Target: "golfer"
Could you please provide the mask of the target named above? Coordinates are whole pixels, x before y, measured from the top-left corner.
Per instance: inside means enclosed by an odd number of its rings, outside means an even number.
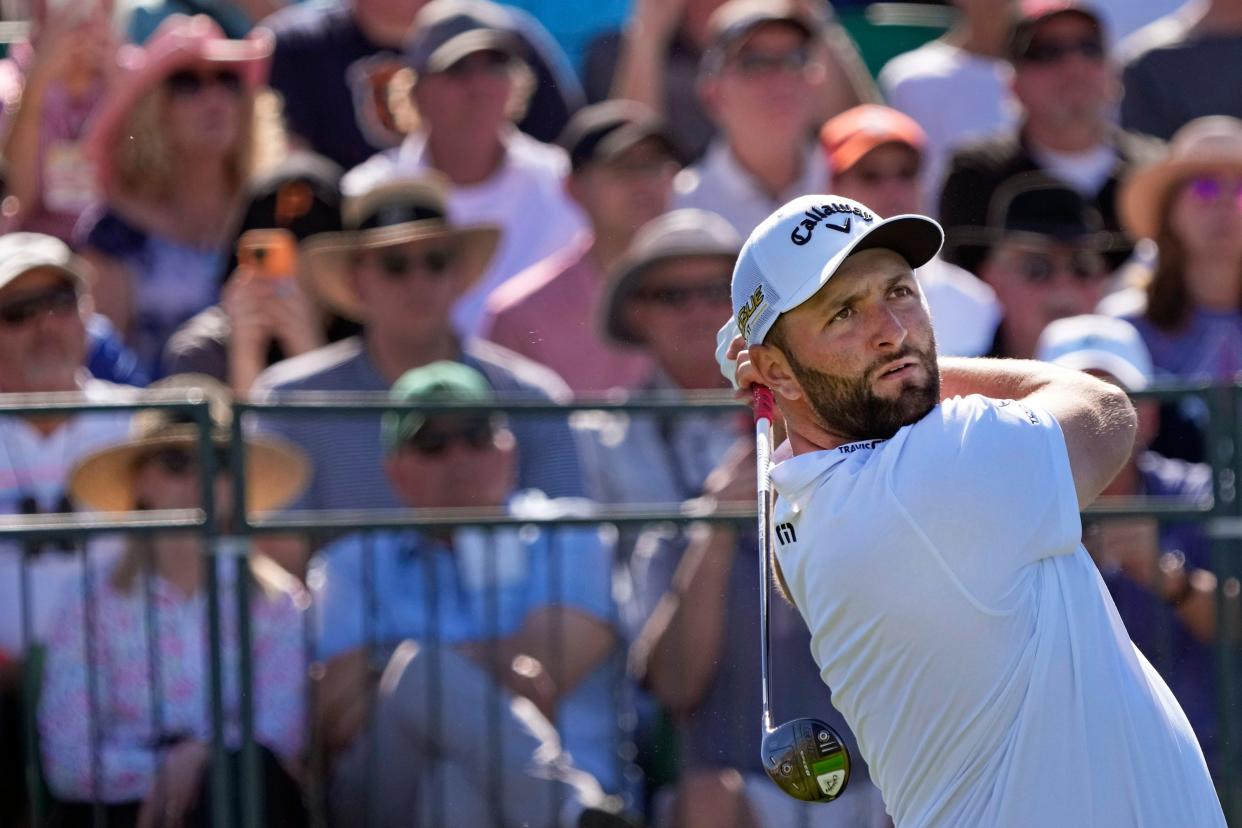
[[[899,828],[1225,826],[1223,815],[1197,739],[1170,690],[1132,643],[1081,540],[1080,514],[1125,463],[1135,439],[1136,413],[1122,390],[1084,374],[1029,361],[938,358],[928,310],[912,271],[936,254],[944,237],[936,222],[918,215],[880,219],[862,204],[834,196],[804,196],[780,208],[753,232],[739,256],[733,279],[734,320],[746,343],[734,379],[771,387],[790,435],[771,476],[778,495],[773,518],[775,556],[788,593],[812,632],[812,652]]]

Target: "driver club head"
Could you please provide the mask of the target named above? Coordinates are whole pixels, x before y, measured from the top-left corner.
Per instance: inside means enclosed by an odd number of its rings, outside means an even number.
[[[847,748],[836,732],[825,722],[812,718],[799,718],[780,725],[764,733],[761,744],[761,757],[766,773],[773,782],[792,798],[808,802],[831,802],[842,794],[848,783],[851,770],[851,761]]]

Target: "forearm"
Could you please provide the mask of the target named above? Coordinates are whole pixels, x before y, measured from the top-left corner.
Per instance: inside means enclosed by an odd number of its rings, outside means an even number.
[[[641,26],[632,24],[624,33],[611,93],[612,98],[637,101],[646,104],[658,113],[666,116],[664,84],[667,44],[662,38],[644,30]]]
[[[940,357],[939,362],[941,377],[941,396],[945,399],[976,394],[999,399],[1011,399],[1020,400],[1047,387],[1060,372],[1049,370],[1050,366],[1046,363],[1030,360],[948,357]]]
[[[724,527],[702,527],[700,536],[691,542],[674,577],[672,588],[663,598],[635,644],[632,661],[640,678],[664,704],[674,711],[687,712],[695,707],[715,676],[723,646],[729,581],[735,555],[736,532]]]

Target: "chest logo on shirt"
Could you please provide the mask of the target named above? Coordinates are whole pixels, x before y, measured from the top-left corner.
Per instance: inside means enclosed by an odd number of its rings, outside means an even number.
[[[849,235],[852,225],[852,217],[856,216],[869,225],[875,218],[872,214],[858,207],[837,203],[830,204],[812,208],[804,212],[804,218],[792,228],[790,238],[794,244],[800,246],[809,243],[817,226],[822,222],[826,228]],[[828,221],[829,217],[838,214],[845,214],[843,222]]]
[[[787,522],[775,526],[775,534],[778,541],[782,546],[790,543],[797,542],[796,533],[792,523]]]

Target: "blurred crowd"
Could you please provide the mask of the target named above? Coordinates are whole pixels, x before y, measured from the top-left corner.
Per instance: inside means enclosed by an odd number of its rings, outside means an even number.
[[[209,402],[210,438],[176,409],[6,415],[0,419],[0,513],[18,515],[198,508],[208,494],[222,533],[236,512],[486,508],[518,518],[576,517],[603,506],[754,504],[754,452],[749,419],[734,409],[668,414],[415,412],[408,405],[729,398],[715,355],[717,329],[729,318],[732,265],[749,231],[783,202],[813,192],[857,200],[878,214],[928,213],[947,230],[942,254],[917,271],[942,354],[1050,360],[1137,390],[1169,383],[1235,383],[1242,365],[1242,0],[952,0],[944,27],[873,74],[854,31],[866,3],[814,0],[315,0],[30,0],[28,33],[0,61],[0,395],[70,394],[87,403],[127,403],[141,387]],[[15,781],[31,748],[43,813],[56,825],[199,825],[220,818],[207,779],[242,760],[237,651],[244,636],[254,656],[249,682],[266,825],[301,825],[320,811],[334,824],[426,825],[891,826],[863,764],[836,806],[811,808],[783,796],[759,766],[758,543],[753,528],[722,523],[530,530],[426,528],[262,536],[240,554],[211,554],[201,534],[168,532],[0,545],[0,774]],[[1138,648],[1165,674],[1218,773],[1216,579],[1203,526],[1141,517],[1086,523],[1084,539]],[[1212,502],[1208,406],[1193,396],[1140,404],[1140,441],[1107,495],[1168,497],[1200,507]],[[798,613],[779,600],[771,604],[776,716],[815,715],[847,732],[821,681]],[[408,408],[385,414],[248,414],[243,466],[232,452],[233,401],[281,403],[303,391],[325,398],[367,392]],[[224,757],[214,752],[207,651],[220,654]],[[0,824],[25,824],[37,804],[11,784],[0,795]],[[223,584],[218,637],[208,636],[208,580]],[[246,504],[232,502],[236,475],[245,475]]]

